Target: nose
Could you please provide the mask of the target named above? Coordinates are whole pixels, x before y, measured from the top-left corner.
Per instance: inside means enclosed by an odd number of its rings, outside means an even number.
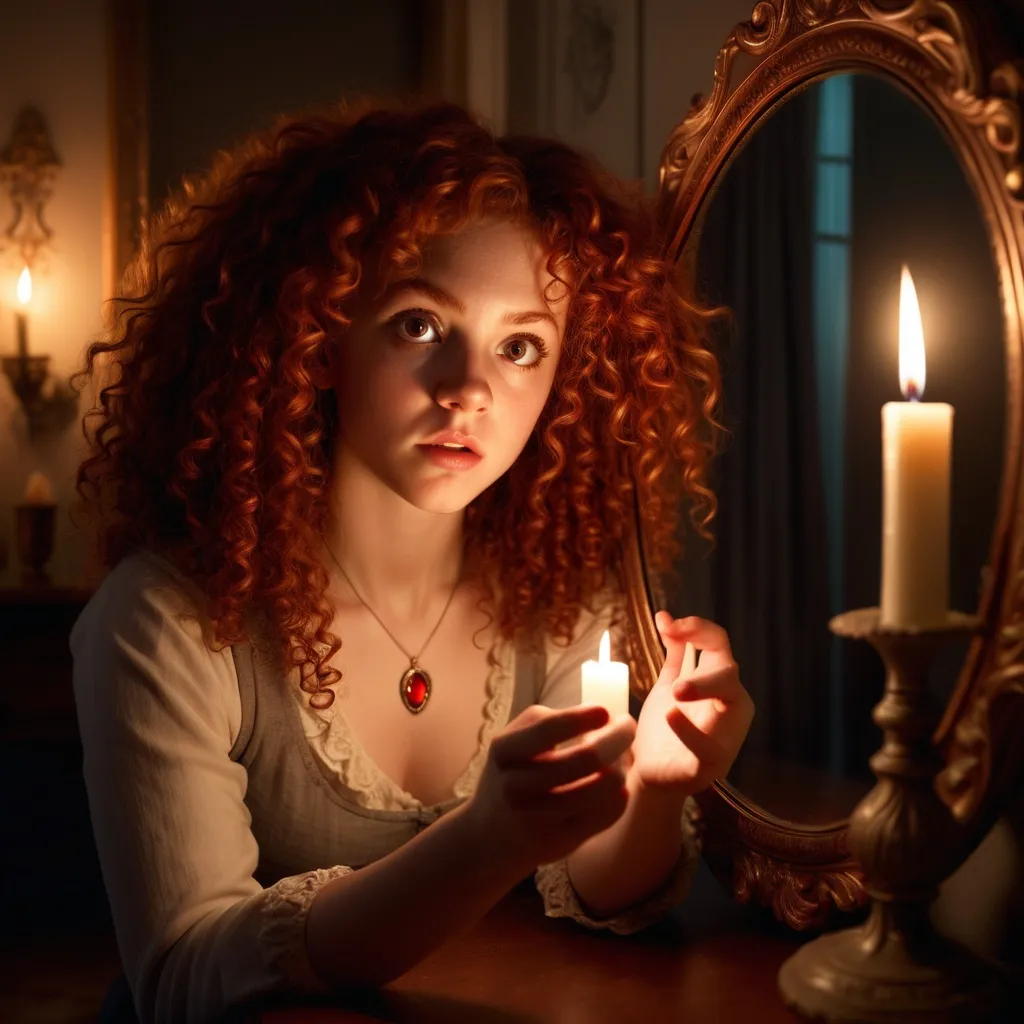
[[[491,392],[486,373],[486,354],[474,352],[472,346],[465,343],[457,344],[453,336],[445,347],[449,352],[438,353],[448,357],[438,363],[437,382],[434,388],[434,398],[441,406],[475,412],[484,411],[490,404]]]

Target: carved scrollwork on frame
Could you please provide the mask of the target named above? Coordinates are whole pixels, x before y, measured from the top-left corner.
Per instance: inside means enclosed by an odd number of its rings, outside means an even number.
[[[956,849],[949,853],[950,872],[977,846],[1012,790],[1024,777],[1024,756],[1016,752],[1012,734],[1024,727],[1024,513],[1024,468],[1022,464],[1022,355],[1024,351],[1024,170],[1021,121],[1024,96],[1024,62],[986,63],[987,48],[978,45],[988,29],[968,3],[946,0],[765,0],[755,4],[749,21],[734,28],[716,56],[711,92],[698,98],[665,143],[660,170],[659,206],[669,257],[689,262],[695,249],[689,246],[705,200],[748,133],[793,91],[833,72],[870,71],[895,82],[931,112],[942,126],[972,186],[988,228],[1004,307],[1008,396],[1002,491],[978,613],[981,624],[934,740],[946,764],[935,786],[957,821]],[[739,898],[769,906],[780,920],[799,929],[820,926],[833,909],[852,910],[866,902],[860,872],[847,847],[847,821],[824,828],[784,822],[763,813],[721,781],[697,798],[706,822],[705,856],[716,875]],[[653,583],[646,578],[638,541],[627,550],[631,661],[645,693],[657,677],[664,653],[652,616]]]
[[[862,872],[851,857],[846,844],[846,829],[840,826],[805,830],[767,818],[754,808],[747,807],[735,793],[710,790],[696,797],[702,819],[703,854],[713,873],[741,902],[752,902],[771,908],[776,918],[798,931],[823,927],[835,909],[852,912],[868,903]]]
[[[856,61],[900,76],[912,89],[968,126],[978,128],[1002,165],[1001,177],[1008,194],[1017,202],[1024,202],[1024,170],[1020,160],[1021,135],[1019,98],[1024,80],[1013,64],[1003,64],[991,71],[987,94],[984,89],[985,76],[966,11],[945,0],[910,0],[896,7],[865,0],[763,0],[755,5],[750,22],[735,27],[715,60],[713,91],[707,96],[696,97],[688,115],[670,135],[662,154],[659,176],[660,210],[667,223],[678,225],[672,247],[677,248],[688,229],[699,199],[738,141],[760,115],[798,83]],[[760,66],[739,82],[733,83],[734,66],[740,54],[760,61]]]
[[[957,821],[965,822],[980,814],[991,789],[1005,790],[1014,784],[1014,776],[1024,772],[1024,764],[1010,762],[1000,774],[993,758],[993,752],[1019,733],[1024,721],[1024,566],[1020,551],[1015,553],[1013,561],[1015,568],[1004,606],[1004,618],[992,640],[989,664],[972,692],[961,702],[962,712],[956,719],[947,746],[947,765],[936,780],[937,791],[951,808]]]
[[[862,875],[854,868],[838,871],[814,871],[802,872],[756,851],[743,850],[734,864],[734,895],[743,902],[754,901],[772,908],[776,918],[799,930],[824,927],[833,906],[843,911],[851,911],[865,905],[867,901]]]
[[[110,75],[112,135],[107,234],[111,243],[107,248],[104,270],[104,294],[113,295],[127,265],[139,249],[149,215],[149,120],[147,46],[147,5],[141,0],[110,0],[107,10],[108,51],[111,63]]]

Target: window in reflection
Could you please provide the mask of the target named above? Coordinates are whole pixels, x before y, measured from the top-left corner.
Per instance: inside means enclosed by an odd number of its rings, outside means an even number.
[[[828,559],[827,568],[830,616],[843,611],[844,460],[842,454],[845,424],[845,399],[850,308],[849,285],[852,209],[853,78],[849,76],[837,76],[824,80],[819,86],[815,149],[814,257],[813,262],[814,347],[820,429]],[[830,645],[829,712],[829,768],[841,773],[845,749],[842,717],[844,684],[840,640],[834,637]]]

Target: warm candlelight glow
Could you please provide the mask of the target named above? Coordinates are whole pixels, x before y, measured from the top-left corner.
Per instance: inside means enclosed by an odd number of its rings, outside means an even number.
[[[925,357],[921,316],[915,288],[907,266],[902,267],[899,325],[899,369],[901,389],[907,401],[888,402],[882,407],[883,487],[881,622],[885,628],[917,629],[939,627],[946,621],[949,589],[949,519],[953,407],[947,403],[921,401],[925,386]]]
[[[916,401],[922,397],[925,389],[926,367],[923,332],[919,303],[914,283],[907,266],[903,265],[901,278],[899,316],[899,373],[901,390],[905,398]]]
[[[610,631],[605,629],[599,644],[599,660],[586,660],[582,665],[581,686],[582,703],[602,705],[606,708],[612,718],[629,713],[629,669],[626,663],[611,661]]]
[[[42,473],[38,471],[33,471],[27,481],[23,502],[27,505],[44,505],[53,504],[55,500],[53,487],[49,479]]]
[[[17,284],[17,296],[19,301],[22,305],[26,305],[31,301],[32,295],[32,282],[29,268],[27,266],[23,268]]]

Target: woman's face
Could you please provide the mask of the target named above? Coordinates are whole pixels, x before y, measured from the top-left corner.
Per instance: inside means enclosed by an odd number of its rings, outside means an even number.
[[[340,466],[353,457],[388,487],[417,507],[436,512],[452,512],[463,508],[510,468],[524,447],[549,395],[562,345],[567,303],[565,291],[545,269],[545,254],[531,233],[506,222],[487,222],[456,234],[436,237],[425,249],[420,278],[396,283],[379,303],[358,313],[336,352],[332,383],[338,397]],[[437,462],[425,444],[446,429],[471,435],[483,457],[468,468],[449,468]]]

